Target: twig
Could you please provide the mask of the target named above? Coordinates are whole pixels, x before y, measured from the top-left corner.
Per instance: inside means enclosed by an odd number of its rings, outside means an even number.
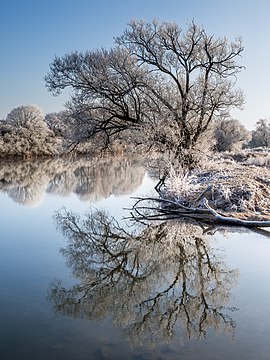
[[[155,186],[154,188],[159,195],[160,195],[160,191],[161,187],[165,184],[165,180],[167,176],[167,171],[163,176],[158,182]]]
[[[178,208],[180,208],[186,210],[187,212],[202,213],[207,213],[209,212],[205,209],[201,208],[197,208],[189,207],[185,206],[178,202],[162,198],[154,198],[150,197],[144,198],[137,197],[131,197],[138,200],[134,206],[136,207],[137,204],[142,201],[152,201],[169,204],[176,206]]]
[[[202,193],[196,198],[195,203],[196,203],[202,199],[206,192],[207,192],[212,189],[212,185],[208,186],[204,191],[203,189]]]

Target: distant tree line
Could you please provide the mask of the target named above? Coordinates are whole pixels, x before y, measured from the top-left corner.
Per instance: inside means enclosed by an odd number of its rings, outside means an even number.
[[[270,120],[265,119],[261,119],[256,122],[255,129],[252,131],[248,131],[238,120],[232,119],[225,119],[215,124],[215,150],[220,151],[235,151],[240,150],[244,148],[270,148]]]
[[[79,144],[75,149],[75,153],[86,153],[99,151],[104,145],[102,137],[89,138],[86,142],[84,137],[88,130],[88,122],[83,124],[75,118],[70,110],[49,113],[44,116],[41,109],[35,105],[26,105],[15,108],[8,114],[6,118],[0,121],[0,157],[21,157],[26,158],[62,155],[70,151],[74,144]],[[230,151],[238,151],[244,148],[270,148],[270,120],[264,119],[258,120],[254,131],[249,131],[238,120],[230,118],[225,118],[214,122],[208,131],[205,139],[211,146],[211,150],[219,152]],[[118,151],[133,148],[138,144],[139,140],[135,138],[131,132],[126,132],[110,143],[110,147],[112,151]]]

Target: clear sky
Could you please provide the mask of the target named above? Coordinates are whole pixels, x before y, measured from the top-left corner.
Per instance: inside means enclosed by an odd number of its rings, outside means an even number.
[[[231,115],[239,120],[250,130],[259,118],[270,118],[269,84],[270,80],[270,0],[228,0],[224,1],[208,0],[97,0],[0,0],[0,6],[0,112],[0,119],[4,118],[14,108],[21,105],[36,104],[40,106],[45,113],[62,110],[66,97],[54,98],[45,88],[44,78],[55,55],[61,56],[74,50],[82,51],[104,47],[108,48],[113,46],[113,37],[121,35],[130,19],[134,18],[143,19],[150,21],[155,18],[161,21],[175,21],[183,28],[191,19],[204,26],[208,34],[219,36],[226,36],[230,41],[238,36],[242,37],[245,49],[241,61],[246,68],[238,77],[238,84],[244,91],[246,95],[246,103],[243,111],[236,111]]]

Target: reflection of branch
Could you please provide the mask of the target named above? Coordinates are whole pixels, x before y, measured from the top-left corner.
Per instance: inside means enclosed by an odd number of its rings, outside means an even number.
[[[250,232],[261,235],[265,237],[270,238],[270,231],[263,228],[259,228],[255,227],[247,228],[240,226],[234,226],[234,227],[227,225],[222,225],[224,226],[218,225],[210,225],[212,226],[204,227],[202,232],[206,235],[213,235],[217,232],[225,234],[228,233],[242,233],[240,234],[246,233],[250,233]]]
[[[210,247],[201,227],[185,222],[164,222],[141,227],[135,232],[128,231],[104,212],[96,211],[88,214],[84,220],[69,212],[57,213],[55,217],[58,227],[69,240],[69,244],[62,252],[73,271],[74,276],[78,278],[79,284],[67,290],[60,284],[52,284],[49,296],[56,311],[75,316],[85,316],[90,319],[98,319],[110,316],[122,328],[129,338],[141,341],[146,338],[157,341],[163,341],[172,337],[179,326],[184,330],[188,338],[206,336],[209,327],[232,332],[236,324],[226,312],[232,310],[226,307],[230,294],[230,290],[237,276],[237,271],[229,269],[215,251]]]

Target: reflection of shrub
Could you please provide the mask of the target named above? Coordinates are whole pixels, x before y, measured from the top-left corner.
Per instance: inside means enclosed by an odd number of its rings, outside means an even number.
[[[128,159],[122,157],[94,158],[86,158],[83,157],[72,160],[69,158],[43,159],[12,161],[0,160],[0,191],[5,192],[15,201],[27,205],[36,205],[42,198],[44,192],[63,196],[67,196],[73,193],[78,195],[81,199],[91,201],[96,201],[109,196],[112,194],[119,195],[128,194],[134,191],[142,182],[145,172],[144,167],[132,158]]]

